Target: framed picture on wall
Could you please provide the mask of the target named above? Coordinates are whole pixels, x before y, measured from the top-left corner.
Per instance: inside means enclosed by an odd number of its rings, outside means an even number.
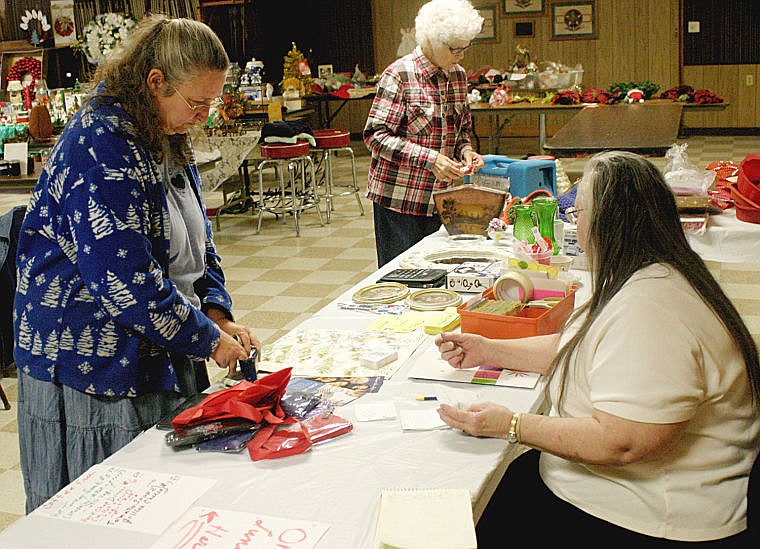
[[[539,15],[544,14],[545,4],[545,0],[502,0],[504,13],[508,16]]]
[[[587,39],[597,39],[597,17],[595,0],[583,1],[556,2],[551,4],[551,18],[552,40]]]
[[[514,35],[517,37],[534,37],[534,23],[531,21],[527,21],[525,22],[514,22]]]
[[[476,6],[476,9],[484,20],[481,32],[473,38],[472,42],[483,43],[494,42],[498,42],[498,31],[499,25],[497,4],[482,6]]]

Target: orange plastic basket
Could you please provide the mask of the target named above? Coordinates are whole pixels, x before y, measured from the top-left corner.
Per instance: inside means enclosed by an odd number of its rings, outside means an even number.
[[[474,333],[495,339],[511,339],[556,333],[562,326],[574,309],[575,303],[575,287],[573,287],[566,297],[550,309],[531,308],[527,307],[517,314],[510,316],[489,314],[466,310],[467,301],[458,307],[461,321],[461,331],[465,333]],[[494,300],[493,286],[482,292],[482,297]]]

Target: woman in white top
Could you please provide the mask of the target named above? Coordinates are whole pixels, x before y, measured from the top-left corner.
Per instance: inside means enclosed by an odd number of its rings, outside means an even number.
[[[575,539],[609,543],[671,544],[698,541],[726,547],[745,539],[748,478],[760,444],[760,370],[757,347],[735,308],[683,235],[674,197],[657,168],[642,156],[615,151],[596,154],[587,164],[575,201],[579,242],[590,258],[593,295],[570,320],[563,333],[522,339],[490,340],[474,334],[443,333],[436,339],[442,356],[454,369],[486,365],[537,372],[548,375],[547,394],[552,407],[548,415],[520,413],[492,403],[478,403],[463,411],[443,404],[438,409],[443,421],[472,435],[504,438],[540,451],[540,465],[536,468],[538,452],[526,452],[509,469],[478,525],[479,538],[501,537],[546,541]],[[507,536],[503,525],[512,512],[517,526]]]

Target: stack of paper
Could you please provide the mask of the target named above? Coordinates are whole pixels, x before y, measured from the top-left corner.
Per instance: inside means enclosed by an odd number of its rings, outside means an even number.
[[[470,495],[468,489],[417,489],[387,488],[381,490],[376,536],[376,548],[381,549],[477,549],[477,544]]]

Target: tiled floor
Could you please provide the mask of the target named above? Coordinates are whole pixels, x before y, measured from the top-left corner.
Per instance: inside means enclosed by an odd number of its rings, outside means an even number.
[[[249,213],[222,216],[220,229],[215,235],[238,318],[252,327],[264,342],[274,341],[376,269],[371,203],[362,197],[365,215],[361,216],[354,196],[336,198],[331,224],[321,226],[313,210],[301,216],[301,237],[295,236],[292,218],[288,216],[284,225],[272,215],[265,214],[261,234],[255,234],[255,218]],[[1,383],[13,405],[10,411],[0,410],[0,531],[10,525],[24,514],[24,497],[19,462],[15,415],[16,391],[14,374],[9,371]],[[694,165],[703,167],[713,160],[732,160],[739,163],[748,153],[760,152],[760,137],[695,137],[688,140],[687,152]],[[503,143],[501,153],[514,158],[537,151],[535,140],[513,140]],[[15,205],[26,203],[29,191],[0,189],[0,214]],[[358,142],[352,144],[357,154],[357,169],[361,190],[365,190],[368,157],[363,145]],[[732,291],[739,291],[741,284],[748,283],[746,274],[716,267],[721,279],[731,283]],[[745,308],[752,316],[754,332],[760,332],[759,302],[750,299]],[[345,181],[350,173],[346,160],[338,159],[335,164],[338,182]],[[562,159],[562,165],[569,174],[578,174],[583,159]],[[222,202],[221,192],[205,195],[208,207],[218,206]],[[223,372],[212,365],[210,369],[212,376],[220,377]],[[663,168],[667,159],[659,158],[654,161]]]

